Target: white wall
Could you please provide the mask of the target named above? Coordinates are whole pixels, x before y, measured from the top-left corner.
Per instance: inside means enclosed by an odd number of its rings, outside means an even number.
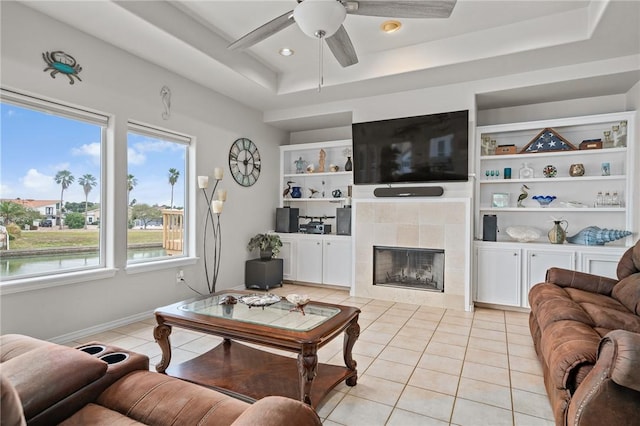
[[[22,333],[41,338],[59,340],[76,332],[150,311],[154,308],[196,295],[190,290],[175,282],[175,269],[129,275],[124,269],[126,262],[126,119],[133,119],[193,136],[197,142],[196,170],[194,175],[213,175],[214,166],[223,166],[226,172],[222,187],[228,189],[228,198],[222,217],[223,252],[218,289],[240,286],[244,284],[244,261],[253,256],[246,251],[246,243],[252,234],[273,228],[278,191],[278,146],[288,142],[288,134],[263,123],[261,113],[146,62],[15,2],[2,2],[1,85],[5,87],[104,112],[114,116],[115,143],[113,153],[116,162],[114,196],[102,201],[117,212],[115,227],[115,265],[118,270],[114,278],[4,295],[0,299],[0,333]],[[240,187],[230,176],[227,155],[232,142],[239,137],[248,137],[258,145],[263,162],[262,173],[257,183],[249,188]],[[40,54],[53,50],[62,50],[74,56],[83,69],[80,74],[82,81],[72,85],[61,75],[54,79],[42,70],[46,67]],[[203,290],[203,264],[200,260],[196,265],[183,268],[188,283]],[[197,252],[201,256],[205,204],[201,193],[197,193]],[[168,121],[163,120],[160,88],[167,84],[172,92],[172,114]]]

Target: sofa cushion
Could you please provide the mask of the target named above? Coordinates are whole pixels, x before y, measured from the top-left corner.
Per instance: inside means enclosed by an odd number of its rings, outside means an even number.
[[[529,296],[530,303],[532,310],[536,312],[536,316],[539,326],[543,332],[551,324],[558,321],[566,321],[568,320],[586,324],[590,326],[594,325],[590,317],[582,308],[582,307],[571,298],[565,288],[558,287],[552,284],[542,283],[534,286],[531,290]]]
[[[640,273],[637,273],[630,275],[620,281],[614,288],[612,294],[613,297],[631,311],[637,315],[640,315]]]
[[[627,277],[640,271],[640,239],[635,245],[627,250],[623,255],[617,266],[617,276],[619,280],[621,280]]]
[[[93,425],[126,426],[143,425],[143,423],[138,422],[120,413],[90,402],[80,410],[73,414],[71,417],[60,423],[60,426],[89,426]]]
[[[26,423],[23,413],[22,405],[16,390],[8,379],[1,375],[0,376],[0,424],[10,426],[24,426]]]
[[[627,310],[623,311],[591,303],[584,303],[580,305],[589,315],[592,319],[596,327],[611,330],[621,329],[633,332],[640,333],[640,317]]]
[[[103,376],[108,368],[106,363],[86,353],[69,347],[53,344],[48,344],[42,347],[30,350],[18,356],[12,358],[0,364],[0,370],[15,387],[22,402],[25,417],[28,421],[46,409]]]
[[[55,344],[27,336],[16,334],[9,334],[0,336],[0,362],[4,362],[10,359],[21,355],[34,349],[54,346]]]
[[[96,402],[105,407],[116,411],[144,424],[161,425],[230,425],[248,408],[249,404],[210,389],[161,374],[147,371],[138,371],[129,374],[116,382],[103,392]]]

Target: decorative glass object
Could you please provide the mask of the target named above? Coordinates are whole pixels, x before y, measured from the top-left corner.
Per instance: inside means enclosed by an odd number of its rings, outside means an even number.
[[[613,140],[614,147],[624,147],[626,146],[627,138],[627,121],[623,121],[619,124],[617,133],[614,136],[614,142]]]
[[[609,176],[610,174],[610,163],[606,162],[605,162],[601,164],[601,172],[602,176]]]
[[[531,167],[529,163],[523,163],[522,166],[519,171],[519,178],[522,179],[530,179],[534,177],[534,171],[532,167]]]
[[[537,201],[540,205],[540,206],[544,208],[549,206],[550,203],[554,201],[557,197],[552,195],[537,195],[532,197],[532,199]]]
[[[631,231],[622,230],[608,229],[606,228],[602,229],[596,226],[590,226],[583,229],[573,236],[566,238],[567,242],[575,244],[588,245],[603,245],[608,242],[614,241],[632,235]]]
[[[348,156],[344,168],[345,171],[352,171],[353,165],[352,166],[352,161],[350,156]]]
[[[548,178],[552,178],[556,176],[557,174],[557,170],[555,166],[551,165],[548,165],[544,167],[543,171],[543,175]]]
[[[568,227],[568,222],[565,220],[554,220],[554,225],[550,231],[548,232],[548,236],[550,243],[555,244],[563,244],[566,238],[566,231]],[[564,227],[562,226],[564,223]]]
[[[604,137],[603,144],[603,148],[612,148],[613,146],[613,140],[612,136],[611,131],[607,130],[608,131],[604,131]]]

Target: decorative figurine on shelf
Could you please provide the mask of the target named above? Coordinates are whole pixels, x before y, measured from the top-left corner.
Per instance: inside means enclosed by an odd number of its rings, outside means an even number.
[[[308,198],[314,198],[318,193],[319,195],[319,191],[313,188],[309,188],[310,193],[310,197]]]
[[[582,163],[578,163],[576,164],[572,164],[570,167],[569,172],[570,176],[575,177],[583,176],[585,173],[585,168],[583,164]]]
[[[352,167],[353,167],[351,158],[352,152],[351,148],[345,148],[343,151],[343,153],[347,158],[344,168],[345,171],[352,171]]]
[[[291,184],[296,183],[293,181],[287,181],[286,186],[287,184],[287,188],[284,189],[283,193],[283,197],[287,197],[290,194],[291,190]]]
[[[294,163],[296,167],[296,172],[297,174],[301,174],[304,173],[305,165],[306,165],[306,161],[301,158],[303,157],[299,157],[299,159],[295,161],[294,162]]]
[[[311,163],[306,166],[306,172],[309,173],[314,173],[315,169],[315,168],[314,164]]]
[[[517,202],[517,207],[524,207],[524,205],[522,204],[527,197],[528,197],[528,193],[527,190],[531,189],[526,185],[522,185],[521,189],[521,193],[518,197]]]
[[[548,238],[551,244],[563,244],[566,238],[566,233],[568,226],[568,222],[565,220],[553,218],[554,225],[548,233]]]
[[[301,187],[295,186],[293,188],[292,186],[291,197],[294,198],[301,198],[302,196]]]
[[[627,121],[621,121],[618,127],[618,131],[617,134],[614,134],[614,147],[626,147],[627,137]]]
[[[330,172],[335,172],[339,171],[339,166],[338,166],[334,164],[330,164],[329,167]]]
[[[321,149],[319,153],[319,159],[318,170],[316,171],[320,172],[320,173],[325,171],[325,167],[326,151],[325,153],[324,149]]]
[[[573,236],[566,238],[567,242],[575,244],[588,245],[603,245],[608,242],[614,241],[632,235],[631,231],[622,230],[608,229],[606,228],[602,229],[596,226],[590,226],[583,229]]]
[[[336,189],[332,191],[332,196],[335,198],[340,198],[342,195],[342,191],[340,189]]]

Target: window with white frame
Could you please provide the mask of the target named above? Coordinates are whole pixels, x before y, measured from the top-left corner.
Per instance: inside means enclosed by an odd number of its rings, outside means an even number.
[[[127,244],[128,264],[160,261],[188,255],[186,240],[188,225],[187,220],[188,156],[191,139],[186,136],[137,123],[130,122],[128,126],[127,144],[128,178],[128,223]]]
[[[87,212],[91,210],[103,211],[103,176],[108,116],[44,100],[2,89],[0,105],[1,128],[0,133],[0,231],[0,281],[7,282],[18,279],[56,275],[74,271],[105,268],[104,238],[102,228],[87,221]]]

